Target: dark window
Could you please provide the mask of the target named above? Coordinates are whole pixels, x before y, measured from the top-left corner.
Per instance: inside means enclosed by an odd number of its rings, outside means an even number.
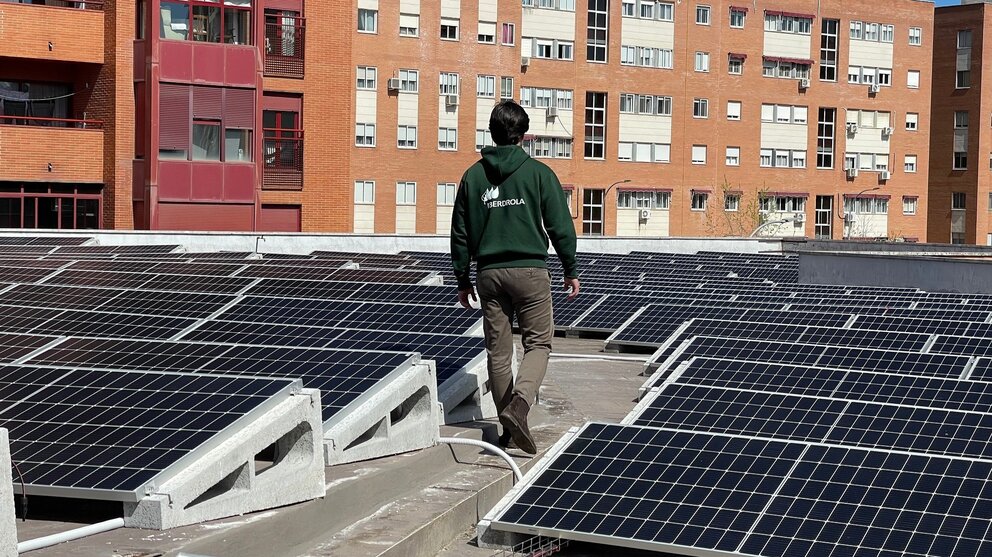
[[[159,145],[159,158],[163,160],[181,160],[243,162],[251,161],[250,139],[254,124],[255,91],[248,89],[162,84],[160,88]]]
[[[588,7],[587,50],[587,61],[600,62],[607,62],[608,31],[609,0],[589,0]]]
[[[251,0],[225,0],[223,7],[219,2],[208,0],[164,0],[160,6],[160,37],[163,39],[248,45],[252,44],[251,31]]]
[[[830,108],[820,108],[818,112],[817,153],[816,168],[831,169],[834,165],[834,141],[836,114],[836,109]]]
[[[585,120],[585,133],[584,154],[585,158],[598,159],[603,159],[605,155],[606,100],[606,93],[587,92],[586,97]]]
[[[822,19],[821,34],[820,65],[820,79],[826,81],[836,81],[838,46],[839,21],[831,19]]]
[[[64,127],[69,127],[75,123],[65,121],[72,117],[71,108],[72,86],[67,84],[14,81],[0,81],[0,124],[5,124]]]
[[[0,226],[11,228],[74,229],[100,229],[100,223],[102,199],[101,186],[46,185],[42,184],[20,185],[12,183],[0,183]]]

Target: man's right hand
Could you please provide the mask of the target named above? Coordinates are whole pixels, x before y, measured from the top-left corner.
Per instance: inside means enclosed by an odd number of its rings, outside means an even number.
[[[566,299],[570,301],[576,298],[579,293],[580,289],[580,284],[578,278],[572,278],[564,277],[564,287],[566,291],[570,291]]]
[[[458,291],[458,298],[461,306],[467,309],[472,309],[472,302],[478,303],[478,299],[474,292],[474,288],[466,288]]]

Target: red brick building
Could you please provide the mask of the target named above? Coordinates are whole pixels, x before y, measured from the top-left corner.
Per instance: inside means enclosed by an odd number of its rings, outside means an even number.
[[[683,2],[648,0],[428,0],[306,2],[301,0],[140,0],[135,3],[46,0],[35,6],[0,2],[5,24],[0,81],[6,85],[0,130],[0,217],[10,226],[64,226],[78,226],[446,234],[457,180],[490,140],[486,132],[489,110],[501,98],[513,98],[528,108],[532,125],[523,147],[557,171],[568,193],[579,233],[666,236],[746,235],[765,222],[764,233],[824,237],[926,237],[933,4],[920,1],[763,0],[756,2]]]
[[[992,167],[992,140],[988,125],[992,97],[986,92],[990,85],[988,72],[983,72],[983,61],[989,59],[984,49],[991,46],[985,43],[986,31],[992,30],[992,6],[983,2],[972,2],[964,5],[937,8],[935,13],[934,36],[931,155],[929,196],[928,237],[930,241],[992,245],[990,171]]]

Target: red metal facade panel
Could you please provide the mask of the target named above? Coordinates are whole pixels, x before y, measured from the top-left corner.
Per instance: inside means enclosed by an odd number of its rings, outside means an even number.
[[[221,44],[195,44],[193,48],[193,81],[199,83],[204,82],[222,84],[225,82],[225,46]]]
[[[218,202],[224,200],[224,164],[213,162],[191,162],[192,174],[191,200],[198,201]]]
[[[257,228],[258,231],[281,232],[301,232],[301,207],[298,205],[263,205],[261,210]]]
[[[185,41],[159,41],[160,59],[159,63],[160,77],[163,81],[169,80],[174,81],[191,81],[193,77],[193,68],[192,59],[193,43]]]
[[[234,86],[255,87],[257,82],[257,67],[260,61],[260,56],[255,47],[242,47],[227,45],[224,51],[226,57],[225,70],[225,84]]]
[[[176,200],[185,201],[190,199],[191,195],[191,163],[184,161],[163,161],[159,163],[158,184],[158,196],[160,200]]]
[[[255,206],[249,204],[185,203],[160,203],[158,208],[159,214],[159,229],[166,230],[238,231],[249,231],[253,230],[253,225]]]
[[[223,182],[224,186],[223,193],[223,199],[228,202],[244,202],[253,203],[255,199],[256,168],[254,164],[234,163],[224,165],[224,169]]]
[[[189,148],[190,140],[190,117],[189,86],[166,83],[161,83],[159,97],[160,101],[159,128],[159,149],[170,149],[185,150]]]

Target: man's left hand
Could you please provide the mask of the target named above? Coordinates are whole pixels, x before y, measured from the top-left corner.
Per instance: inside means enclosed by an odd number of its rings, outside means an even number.
[[[469,288],[465,289],[458,290],[458,299],[462,307],[468,309],[472,309],[472,303],[478,303],[478,299],[474,291],[474,288]]]

